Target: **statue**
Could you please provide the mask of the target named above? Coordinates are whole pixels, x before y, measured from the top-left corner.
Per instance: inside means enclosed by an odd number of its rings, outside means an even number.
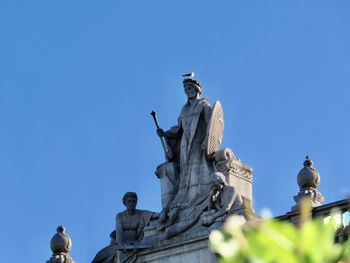
[[[166,131],[160,128],[155,111],[151,113],[154,120],[165,156],[165,162],[158,166],[155,173],[160,180],[162,210],[159,214],[148,211],[136,210],[137,198],[136,193],[126,193],[122,201],[127,209],[116,216],[116,230],[111,233],[111,244],[99,252],[92,263],[105,263],[134,262],[138,260],[144,260],[148,252],[156,250],[161,246],[207,237],[210,230],[216,228],[220,228],[227,217],[234,213],[248,219],[247,212],[254,214],[252,208],[252,176],[253,170],[248,166],[241,163],[239,159],[234,156],[230,148],[221,149],[221,145],[224,128],[224,119],[223,110],[219,101],[215,101],[213,108],[209,103],[207,98],[201,98],[203,88],[200,82],[194,79],[194,73],[184,75],[183,86],[187,101],[184,105],[179,115],[177,124]],[[147,251],[138,251],[146,247]]]
[[[121,212],[116,215],[116,229],[110,234],[111,240],[110,245],[98,252],[92,263],[124,263],[135,262],[136,258],[135,252],[139,249],[146,247],[139,244],[143,237],[143,229],[153,219],[159,219],[159,214],[145,210],[140,210],[136,209],[138,198],[136,193],[132,192],[126,192],[123,198],[123,204],[127,207],[125,211]]]
[[[235,187],[228,185],[225,175],[220,172],[215,172],[212,179],[211,186],[211,190],[209,196],[210,196],[208,206],[208,210],[214,212],[213,214],[209,215],[202,220],[202,225],[206,226],[210,226],[216,221],[224,222],[227,216],[232,212],[236,210],[239,210],[243,208],[243,200],[241,196],[237,191]]]
[[[155,112],[150,113],[154,119],[166,158],[166,162],[157,167],[156,174],[161,181],[162,201],[162,211],[160,215],[160,225],[157,231],[164,231],[166,240],[176,236],[195,226],[201,225],[207,227],[233,213],[245,209],[245,204],[251,207],[251,179],[252,169],[248,166],[242,164],[233,154],[231,149],[227,148],[221,150],[221,145],[224,127],[224,118],[221,103],[217,100],[211,108],[207,98],[201,98],[203,88],[200,82],[194,79],[194,73],[184,75],[183,85],[187,100],[180,113],[177,125],[166,131],[160,128]],[[218,182],[218,172],[224,177]],[[213,203],[217,205],[207,205]]]
[[[138,198],[136,193],[132,192],[126,192],[123,198],[123,203],[127,209],[124,211],[116,215],[116,242],[119,247],[131,247],[136,245],[143,237],[143,228],[149,223],[151,219],[158,219],[159,215],[153,212],[145,210],[140,210],[136,209]]]
[[[186,208],[195,206],[203,201],[203,197],[202,193],[208,193],[209,187],[209,175],[214,171],[212,162],[207,160],[204,151],[206,147],[207,137],[207,129],[211,114],[211,108],[207,99],[200,97],[202,93],[202,86],[198,81],[191,78],[185,78],[183,82],[184,86],[184,91],[188,99],[181,111],[178,121],[178,125],[165,132],[161,129],[157,129],[158,136],[166,138],[168,148],[171,153],[173,162],[178,163],[179,168],[178,181],[177,192],[169,208],[168,217],[169,221],[173,223],[178,215],[179,211]]]
[[[207,155],[208,141],[208,127],[210,123],[212,114],[212,109],[206,97],[201,99],[202,90],[202,86],[197,80],[193,79],[193,75],[190,75],[183,80],[184,91],[188,99],[181,111],[178,121],[178,125],[173,127],[169,131],[164,131],[157,126],[157,133],[159,137],[165,138],[168,154],[167,162],[157,168],[156,175],[162,179],[166,173],[168,178],[173,178],[171,186],[172,197],[168,203],[163,206],[163,210],[161,216],[161,220],[167,233],[167,238],[174,236],[186,230],[198,221],[199,217],[207,207],[207,201],[210,191],[209,186],[211,179],[211,175],[215,170],[212,156]],[[178,169],[170,169],[164,166],[178,167]]]

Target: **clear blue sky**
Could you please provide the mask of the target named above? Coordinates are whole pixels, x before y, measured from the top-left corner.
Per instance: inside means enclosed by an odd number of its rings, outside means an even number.
[[[49,241],[59,223],[65,225],[73,241],[72,255],[77,263],[90,262],[98,250],[109,243],[109,233],[113,230],[115,213],[124,209],[120,201],[125,191],[136,191],[139,195],[139,208],[160,211],[160,186],[154,172],[157,165],[163,162],[163,154],[150,114],[151,110],[157,110],[161,127],[168,128],[175,124],[180,110],[186,99],[183,93],[181,74],[194,70],[204,87],[204,95],[211,101],[220,100],[225,110],[225,132],[223,145],[230,147],[241,160],[254,168],[254,205],[257,213],[267,206],[275,216],[287,212],[294,203],[292,198],[298,191],[296,176],[302,165],[305,155],[310,154],[321,175],[320,190],[329,203],[349,196],[350,102],[350,1],[307,0],[197,1],[180,0],[174,1],[155,0],[141,1],[48,1],[0,0],[0,157],[1,261],[14,263],[27,262],[43,262],[50,257]]]

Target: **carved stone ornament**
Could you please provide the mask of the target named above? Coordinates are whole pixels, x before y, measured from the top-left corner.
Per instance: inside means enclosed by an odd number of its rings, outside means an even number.
[[[222,141],[224,129],[224,115],[222,107],[220,102],[216,101],[213,107],[212,111],[211,116],[207,130],[207,138],[206,147],[205,151],[207,158],[212,158],[215,152],[216,152],[221,149],[220,148]]]
[[[303,200],[309,201],[311,206],[314,207],[321,205],[324,201],[324,197],[322,195],[317,189],[320,183],[320,176],[317,170],[313,167],[313,163],[309,156],[306,156],[306,159],[303,164],[304,166],[300,171],[297,176],[297,182],[300,189],[299,193],[295,196],[293,198],[296,203],[296,205],[292,207],[292,211],[297,211],[300,207],[300,202]]]
[[[306,159],[303,164],[305,166],[300,171],[297,176],[297,182],[301,190],[310,188],[317,189],[320,183],[320,176],[318,171],[314,168],[313,163],[309,156],[306,156]]]
[[[57,232],[52,238],[50,244],[51,249],[53,253],[51,257],[48,261],[45,262],[49,263],[74,263],[73,259],[70,257],[68,253],[70,252],[72,244],[70,237],[66,234],[65,229],[62,225],[57,228]]]
[[[220,172],[226,175],[228,175],[231,173],[247,181],[252,182],[252,175],[253,171],[251,167],[248,166],[241,163],[234,155],[231,149],[229,148],[225,148],[215,153],[216,169]]]

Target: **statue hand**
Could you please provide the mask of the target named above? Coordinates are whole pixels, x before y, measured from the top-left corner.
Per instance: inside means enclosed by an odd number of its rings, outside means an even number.
[[[157,128],[157,135],[160,137],[164,137],[165,135],[165,131],[164,133],[163,129],[159,128],[158,130]]]

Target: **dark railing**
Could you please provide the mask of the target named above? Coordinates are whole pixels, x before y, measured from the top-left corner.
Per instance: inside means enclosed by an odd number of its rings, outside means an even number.
[[[336,242],[344,242],[350,238],[350,198],[326,204],[316,207],[312,209],[312,218],[321,218],[325,221],[329,220],[331,215],[335,215],[336,220],[338,227],[336,237]],[[298,225],[300,218],[300,211],[292,211],[294,212],[289,212],[284,215],[276,217],[275,219],[288,221],[296,225]]]

